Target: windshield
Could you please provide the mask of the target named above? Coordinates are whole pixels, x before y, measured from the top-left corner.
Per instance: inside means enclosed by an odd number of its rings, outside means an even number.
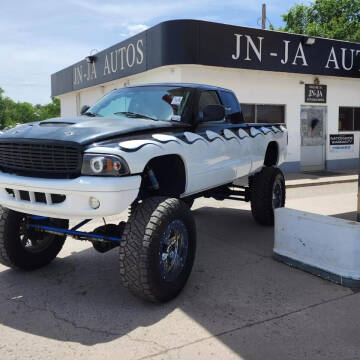
[[[143,87],[125,88],[114,91],[105,96],[88,110],[87,113],[93,115],[108,117],[146,118],[151,120],[180,121],[187,103],[190,96],[190,89],[181,87],[148,86]]]

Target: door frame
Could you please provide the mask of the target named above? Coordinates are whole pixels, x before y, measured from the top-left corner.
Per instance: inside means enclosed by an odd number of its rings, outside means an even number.
[[[328,127],[328,106],[325,104],[301,104],[300,107],[300,161],[300,171],[319,171],[326,170],[327,168],[326,164],[327,154],[327,141],[328,137],[327,133]],[[303,107],[312,108],[316,107],[321,108],[323,108],[325,111],[323,129],[324,133],[323,158],[323,166],[302,166],[301,161],[301,146],[302,148],[301,141],[301,112]]]

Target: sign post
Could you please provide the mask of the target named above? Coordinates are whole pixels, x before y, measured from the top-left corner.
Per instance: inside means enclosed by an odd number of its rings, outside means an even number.
[[[359,152],[359,162],[358,167],[359,165],[359,170],[358,187],[358,198],[357,215],[357,221],[360,222],[360,149]]]

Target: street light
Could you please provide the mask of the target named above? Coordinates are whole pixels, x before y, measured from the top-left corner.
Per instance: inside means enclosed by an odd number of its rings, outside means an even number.
[[[86,62],[89,63],[94,63],[96,61],[97,57],[94,55],[93,54],[98,52],[98,50],[97,49],[93,49],[90,51],[90,55],[85,57]]]
[[[88,55],[90,56],[86,56],[85,59],[87,63],[94,63],[96,59],[96,56],[92,55]]]

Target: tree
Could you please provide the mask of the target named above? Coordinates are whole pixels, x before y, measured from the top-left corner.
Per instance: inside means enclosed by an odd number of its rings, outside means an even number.
[[[360,42],[360,0],[316,0],[308,6],[297,4],[290,8],[287,14],[282,15],[283,19],[286,26],[278,30],[283,31],[311,36],[317,36],[355,42]]]
[[[38,120],[44,120],[46,119],[60,116],[60,100],[55,98],[51,98],[51,103],[44,105],[40,105],[38,104],[34,106],[36,110],[36,115],[38,116]]]
[[[4,90],[1,87],[0,89],[0,127],[1,129],[5,127],[5,103],[3,97]]]
[[[51,98],[51,103],[44,105],[37,104],[33,106],[32,104],[25,102],[16,102],[8,97],[4,96],[4,91],[0,87],[0,129],[11,127],[16,125],[16,124],[29,122],[38,121],[54,117],[58,117],[60,114],[60,99]]]

